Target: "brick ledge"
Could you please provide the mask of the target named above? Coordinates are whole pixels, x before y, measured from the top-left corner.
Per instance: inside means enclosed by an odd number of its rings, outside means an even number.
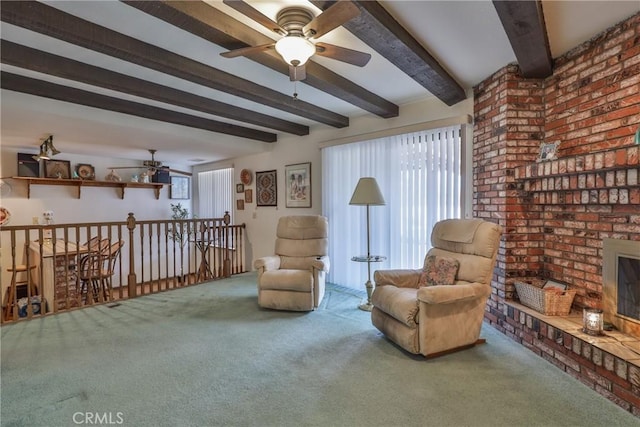
[[[529,180],[541,178],[559,177],[577,175],[592,172],[609,172],[628,169],[637,169],[640,163],[640,146],[636,145],[630,146],[607,151],[579,155],[543,162],[516,167],[514,172],[516,180]]]
[[[511,300],[504,302],[501,308],[502,314],[495,316],[488,312],[486,316],[486,320],[515,341],[555,366],[560,370],[576,379],[625,410],[640,418],[640,347],[637,339],[618,332],[609,332],[603,337],[593,337],[581,332],[581,313],[572,313],[568,316],[546,316]]]
[[[533,325],[533,320],[529,327],[526,314],[558,330],[571,335],[574,339],[578,339],[640,368],[640,339],[615,330],[613,331],[605,331],[604,336],[592,336],[582,332],[582,314],[577,312],[573,311],[567,316],[547,316],[525,306],[513,301],[505,301],[505,306],[518,310],[521,314],[519,321],[523,325],[527,325],[530,329]]]

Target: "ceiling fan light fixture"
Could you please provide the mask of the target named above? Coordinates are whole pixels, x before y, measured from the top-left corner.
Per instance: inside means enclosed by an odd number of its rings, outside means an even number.
[[[277,41],[275,45],[276,50],[288,64],[295,67],[304,65],[308,60],[312,56],[316,53],[316,48],[314,44],[305,38],[300,36],[286,36]]]

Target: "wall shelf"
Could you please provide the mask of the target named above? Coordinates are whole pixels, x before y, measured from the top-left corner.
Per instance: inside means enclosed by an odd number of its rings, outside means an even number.
[[[159,183],[142,183],[128,182],[106,181],[102,181],[75,179],[38,178],[32,177],[12,177],[12,179],[22,181],[27,183],[27,198],[30,198],[30,189],[31,185],[46,185],[69,186],[76,187],[78,192],[77,198],[81,198],[81,189],[84,187],[105,187],[118,188],[121,190],[119,198],[124,199],[125,189],[132,188],[153,189],[156,199],[159,199],[160,191],[165,184]]]

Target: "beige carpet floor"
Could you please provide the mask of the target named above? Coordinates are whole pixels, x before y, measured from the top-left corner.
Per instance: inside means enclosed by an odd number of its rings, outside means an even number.
[[[356,308],[362,296],[356,292],[330,286],[320,309],[306,314],[263,310],[257,306],[254,274],[248,273],[219,281],[124,301],[113,307],[104,305],[1,327],[1,426],[65,426],[88,425],[157,426],[510,426],[640,426],[639,420],[487,325],[482,330],[488,344],[429,361],[407,354],[383,337],[371,324],[369,314]]]

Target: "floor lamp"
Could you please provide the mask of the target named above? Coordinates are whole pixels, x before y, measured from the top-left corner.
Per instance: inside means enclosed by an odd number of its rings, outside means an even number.
[[[385,201],[382,195],[375,178],[369,177],[364,177],[359,180],[349,203],[351,205],[365,205],[367,210],[366,215],[367,239],[367,253],[366,257],[356,257],[352,258],[353,261],[366,262],[368,275],[366,284],[367,298],[367,302],[359,305],[359,308],[366,311],[372,311],[371,297],[373,289],[373,285],[371,281],[371,270],[370,266],[371,262],[377,262],[382,261],[387,258],[380,256],[371,256],[370,249],[370,224],[369,205],[385,205]]]

